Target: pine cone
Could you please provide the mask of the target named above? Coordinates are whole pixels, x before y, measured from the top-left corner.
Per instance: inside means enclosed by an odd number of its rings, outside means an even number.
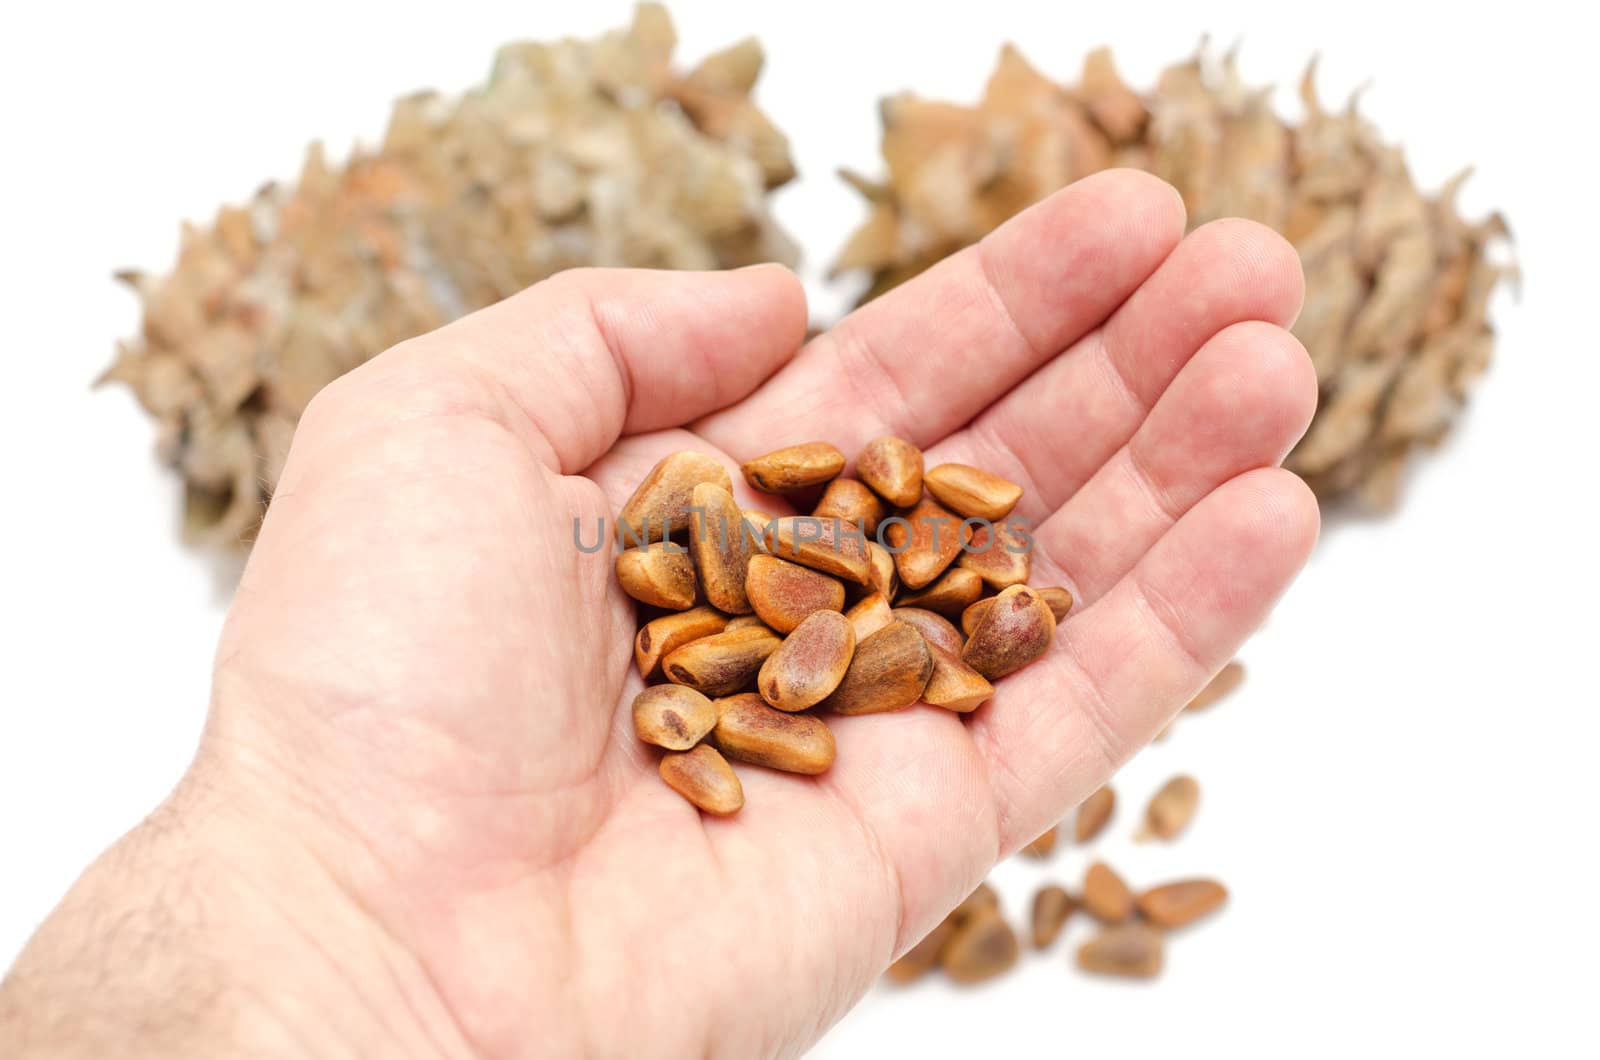
[[[1307,277],[1307,301],[1294,330],[1310,352],[1321,386],[1320,409],[1307,435],[1286,462],[1327,499],[1347,497],[1376,510],[1392,506],[1408,455],[1416,445],[1437,443],[1460,410],[1471,382],[1485,368],[1493,345],[1485,304],[1507,269],[1493,259],[1508,230],[1499,214],[1477,224],[1463,221],[1452,203],[1465,173],[1430,199],[1417,190],[1397,148],[1386,146],[1353,106],[1338,114],[1320,107],[1309,68],[1301,85],[1307,116],[1298,127],[1283,123],[1270,108],[1269,91],[1241,85],[1231,54],[1216,64],[1204,52],[1164,71],[1154,91],[1141,96],[1122,82],[1104,48],[1089,55],[1077,86],[1057,86],[1007,45],[980,103],[969,107],[899,96],[882,104],[885,182],[843,174],[869,201],[869,215],[839,255],[833,271],[867,270],[872,277],[868,300],[974,241],[1017,212],[1082,176],[1112,166],[1134,166],[1157,174],[1180,189],[1193,226],[1224,216],[1248,217],[1281,231],[1299,250]]]
[[[394,344],[506,296],[567,267],[589,265],[706,269],[796,259],[795,248],[767,212],[765,193],[794,177],[786,140],[748,98],[764,59],[754,40],[711,56],[685,77],[670,68],[676,35],[663,8],[644,3],[630,28],[591,41],[509,45],[499,52],[488,84],[454,101],[427,92],[397,101],[382,147],[331,168],[315,144],[294,187],[266,186],[246,206],[223,208],[210,230],[186,226],[176,268],[165,277],[123,273],[144,302],[143,331],[125,344],[104,379],[127,383],[158,423],[159,450],[186,481],[185,528],[199,541],[232,544],[251,536],[278,477],[295,424],[313,395],[328,382]]]

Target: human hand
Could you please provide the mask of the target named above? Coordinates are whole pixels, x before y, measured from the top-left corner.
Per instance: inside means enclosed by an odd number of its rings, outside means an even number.
[[[791,274],[772,266],[719,274],[573,271],[385,354],[328,387],[308,408],[220,641],[210,719],[194,767],[166,806],[92,868],[24,953],[0,997],[0,1038],[63,1053],[141,1042],[149,1051],[487,1055],[788,1055],[810,1044],[1001,859],[1053,823],[1155,734],[1255,628],[1303,562],[1317,534],[1317,506],[1301,482],[1275,467],[1310,422],[1317,386],[1303,349],[1284,329],[1300,307],[1301,277],[1293,249],[1257,224],[1218,221],[1187,237],[1177,194],[1148,175],[1114,171],[1080,181],[803,346],[804,296]],[[824,438],[849,453],[883,433],[913,440],[929,458],[988,467],[1026,487],[1018,513],[1034,522],[1033,584],[1068,586],[1078,603],[1046,658],[998,684],[995,697],[967,718],[922,705],[897,714],[829,718],[839,749],[831,772],[811,779],[740,767],[747,805],[732,819],[704,818],[655,776],[655,755],[631,733],[633,605],[614,584],[610,552],[579,554],[572,525],[610,518],[660,456],[691,448],[737,463],[778,446]],[[734,474],[740,504],[782,514],[781,503],[747,491]]]

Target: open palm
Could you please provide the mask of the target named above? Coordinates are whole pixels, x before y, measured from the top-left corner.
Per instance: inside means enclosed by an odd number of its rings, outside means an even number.
[[[1079,182],[807,344],[801,288],[777,267],[717,273],[571,272],[380,357],[326,389],[305,416],[222,639],[213,712],[197,767],[222,789],[235,784],[338,884],[327,891],[360,915],[319,915],[318,948],[375,1005],[400,1005],[390,1024],[446,1053],[749,1056],[798,1053],[1002,858],[1055,821],[1155,733],[1257,625],[1308,554],[1317,530],[1316,505],[1299,481],[1275,467],[1309,422],[1316,390],[1310,362],[1287,331],[1302,294],[1295,253],[1268,230],[1245,222],[1216,222],[1186,237],[1178,196],[1152,177],[1116,171]],[[1026,487],[1018,512],[1036,525],[1032,584],[1067,586],[1079,602],[1045,659],[1000,684],[993,699],[968,717],[920,705],[901,713],[831,719],[839,750],[831,773],[811,779],[740,766],[747,805],[732,819],[705,819],[655,777],[655,753],[631,735],[633,605],[613,582],[611,552],[579,553],[572,525],[609,521],[647,469],[668,452],[693,448],[737,463],[786,444],[823,439],[850,453],[885,433],[913,440],[929,459],[986,466]],[[747,492],[735,473],[738,502],[773,512],[776,499]]]

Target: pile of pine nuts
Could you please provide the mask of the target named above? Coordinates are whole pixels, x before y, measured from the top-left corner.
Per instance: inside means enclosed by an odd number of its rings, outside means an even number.
[[[853,715],[908,709],[918,702],[961,713],[971,712],[993,695],[993,683],[1044,656],[1073,599],[1065,589],[1028,587],[1032,539],[1025,522],[1008,518],[1024,492],[1018,485],[987,471],[951,462],[924,470],[923,452],[905,440],[887,436],[868,443],[856,457],[855,478],[843,477],[846,455],[826,441],[786,447],[743,464],[745,482],[811,514],[777,517],[737,506],[727,470],[714,457],[691,451],[674,453],[656,464],[621,510],[617,530],[626,547],[616,556],[616,576],[625,593],[656,613],[637,632],[634,661],[647,686],[632,703],[636,735],[665,752],[658,768],[664,781],[706,814],[728,815],[743,807],[743,789],[728,759],[800,774],[824,773],[833,763],[836,744],[822,714]]]

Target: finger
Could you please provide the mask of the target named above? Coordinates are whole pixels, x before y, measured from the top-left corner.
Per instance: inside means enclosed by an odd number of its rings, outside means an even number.
[[[988,467],[1023,484],[1027,491],[1021,513],[1038,520],[1055,510],[1131,438],[1168,385],[1206,341],[1228,326],[1248,320],[1288,326],[1297,314],[1304,290],[1298,254],[1281,236],[1252,221],[1228,220],[1209,223],[1193,232],[1099,331],[1089,335],[1067,354],[1047,364],[971,424],[969,445],[984,452]]]
[[[896,954],[917,940],[1002,857],[1043,831],[1073,804],[1108,779],[1114,767],[1156,732],[1261,621],[1306,557],[1317,531],[1317,505],[1298,478],[1273,468],[1236,477],[1197,505],[1108,596],[1065,623],[1046,659],[998,683],[995,697],[969,720],[924,705],[889,715],[827,718],[839,748],[836,763],[817,783],[845,808],[857,841],[875,853],[884,871],[864,877],[875,897],[863,903],[862,931],[881,923],[865,913],[889,906]]]
[[[826,439],[850,451],[882,434],[895,434],[924,445],[944,436],[1102,321],[1151,274],[1182,237],[1183,207],[1174,189],[1154,177],[1133,171],[1112,171],[1085,178],[1013,218],[981,242],[946,259],[920,277],[855,311],[835,328],[811,342],[792,362],[744,401],[698,424],[697,431],[736,455],[752,455],[778,440]]]
[[[805,329],[804,293],[792,272],[770,264],[725,272],[576,269],[558,274],[506,300],[397,347],[336,381],[307,410],[311,423],[463,411],[492,417],[517,431],[550,469],[570,475],[592,463],[621,435],[682,424],[745,396],[799,348]]]
[[[1316,499],[1298,478],[1279,468],[1250,471],[1217,488],[1185,515],[1107,595],[1064,623],[1050,654],[998,686],[996,696],[975,714],[968,730],[990,765],[1003,849],[1010,850],[1032,838],[1111,775],[1115,768],[1157,733],[1261,623],[1308,556],[1319,530]],[[1061,703],[1060,710],[1038,710],[1041,702]]]
[[[1248,321],[1220,331],[1186,364],[1135,434],[1068,502],[1033,530],[1037,546],[1066,571],[1063,583],[1081,604],[1091,603],[1111,588],[1179,518],[1215,488],[1247,470],[1279,464],[1309,424],[1317,399],[1316,375],[1304,348],[1290,333],[1274,325]]]
[[[1302,345],[1286,330],[1260,321],[1233,325],[1213,337],[1177,376],[1133,438],[1098,470],[1093,478],[1035,532],[1036,543],[1066,571],[1068,585],[1080,603],[1090,603],[1104,595],[1187,512],[1214,489],[1246,471],[1278,465],[1308,427],[1318,399],[1315,371]]]

